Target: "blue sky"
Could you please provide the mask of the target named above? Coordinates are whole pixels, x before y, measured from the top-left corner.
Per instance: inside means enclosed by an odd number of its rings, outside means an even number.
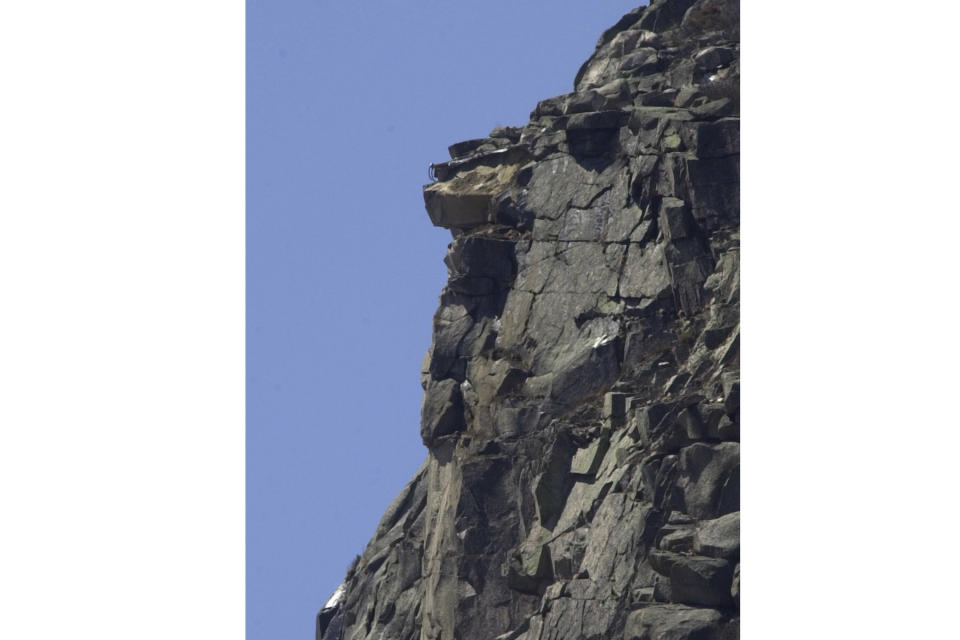
[[[538,100],[572,90],[573,77],[603,31],[639,3],[629,2],[335,2],[296,0],[247,1],[247,633],[250,640],[312,638],[314,613],[338,585],[352,557],[362,551],[383,511],[427,455],[419,439],[420,365],[430,341],[431,321],[446,274],[442,260],[450,232],[432,227],[423,208],[421,186],[428,181],[427,165],[446,159],[448,144],[485,135],[497,125],[523,125]]]

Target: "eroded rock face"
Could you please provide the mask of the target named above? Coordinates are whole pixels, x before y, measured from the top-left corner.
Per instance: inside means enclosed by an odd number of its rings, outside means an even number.
[[[739,622],[739,4],[728,0],[660,0],[629,13],[601,37],[596,51],[577,74],[574,92],[540,102],[524,127],[496,129],[486,138],[451,145],[451,160],[433,166],[436,181],[423,189],[430,221],[451,230],[454,237],[446,257],[450,278],[434,320],[434,340],[423,367],[424,396],[421,431],[429,459],[388,510],[336,598],[318,616],[318,640],[441,640],[720,639],[737,637]]]

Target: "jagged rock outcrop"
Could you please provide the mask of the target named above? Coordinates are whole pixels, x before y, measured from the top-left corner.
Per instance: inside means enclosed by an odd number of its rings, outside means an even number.
[[[388,510],[336,597],[317,617],[320,640],[570,640],[611,638],[663,640],[734,638],[739,634],[739,7],[735,0],[660,0],[627,14],[601,37],[595,52],[576,75],[574,92],[539,102],[525,127],[495,129],[489,137],[451,145],[451,160],[432,166],[436,181],[423,189],[430,220],[454,234],[445,260],[450,276],[435,317],[433,344],[424,362],[421,436],[429,458]]]

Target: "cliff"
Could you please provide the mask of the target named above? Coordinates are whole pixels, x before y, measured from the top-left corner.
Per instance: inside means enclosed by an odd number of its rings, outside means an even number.
[[[596,50],[576,75],[574,92],[539,102],[525,127],[495,129],[487,138],[453,144],[450,160],[432,166],[435,181],[423,188],[431,223],[450,229],[453,236],[445,260],[450,275],[434,319],[433,342],[424,362],[421,437],[430,451],[425,463],[388,509],[369,544],[318,619],[318,640],[440,640],[719,639],[739,636],[739,35],[737,0],[659,0],[629,13],[601,36]]]

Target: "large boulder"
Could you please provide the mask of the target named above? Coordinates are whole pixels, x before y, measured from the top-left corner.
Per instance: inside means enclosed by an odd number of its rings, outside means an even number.
[[[738,511],[712,520],[703,521],[696,530],[693,542],[693,550],[698,554],[715,558],[739,558],[740,546],[740,512]]]
[[[623,640],[719,640],[717,629],[723,619],[723,615],[719,611],[679,605],[663,604],[646,606],[627,615]]]
[[[451,379],[433,380],[429,383],[424,395],[421,411],[421,436],[424,443],[429,446],[435,442],[438,438],[461,431],[466,428],[462,395],[459,383]]]

